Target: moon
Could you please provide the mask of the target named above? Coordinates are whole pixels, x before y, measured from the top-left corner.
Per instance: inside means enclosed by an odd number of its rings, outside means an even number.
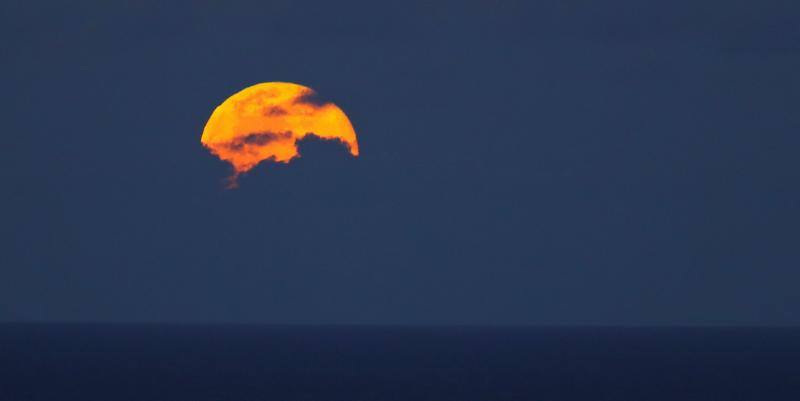
[[[233,167],[234,173],[229,182],[229,187],[235,187],[238,176],[250,170],[263,161],[269,160],[286,164],[299,156],[297,142],[309,135],[342,143],[353,157],[359,155],[358,142],[352,124],[344,112],[333,103],[321,100],[314,90],[302,85],[286,82],[265,82],[248,87],[229,97],[213,111],[202,133],[201,142],[210,152]]]

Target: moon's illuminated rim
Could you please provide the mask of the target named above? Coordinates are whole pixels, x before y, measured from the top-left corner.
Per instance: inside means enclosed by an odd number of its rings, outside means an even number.
[[[355,132],[348,118],[342,110],[333,103],[320,101],[313,89],[298,84],[282,82],[268,82],[251,86],[231,96],[215,109],[205,126],[201,140],[202,144],[221,159],[230,163],[233,167],[236,175],[246,172],[262,161],[269,160],[286,163],[299,156],[297,142],[309,134],[324,139],[333,139],[343,142],[353,156],[359,155],[358,145]]]

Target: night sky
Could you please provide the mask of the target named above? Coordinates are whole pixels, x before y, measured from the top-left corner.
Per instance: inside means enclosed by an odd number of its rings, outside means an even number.
[[[334,1],[216,2],[29,2],[17,0],[0,4],[0,114],[4,136],[0,160],[0,321],[111,321],[407,324],[800,325],[800,112],[800,3],[793,1],[563,1],[345,2]],[[314,139],[301,142],[301,158],[287,165],[265,162],[241,178],[238,190],[223,188],[232,168],[203,149],[199,137],[214,107],[249,84],[286,80],[311,87],[346,111],[358,135],[361,157],[354,158],[339,144]]]

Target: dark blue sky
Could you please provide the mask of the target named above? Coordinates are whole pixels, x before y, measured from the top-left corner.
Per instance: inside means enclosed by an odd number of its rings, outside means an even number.
[[[514,324],[800,324],[800,187],[800,29],[800,2],[702,1],[655,2],[629,1],[569,1],[365,2],[61,2],[51,5],[5,0],[0,9],[3,132],[0,225],[0,320],[185,321],[295,323]],[[301,143],[302,158],[289,165],[263,164],[241,179],[238,191],[222,190],[229,168],[198,143],[204,125],[214,107],[239,89],[264,81],[288,81],[310,86],[348,113],[359,136],[362,157],[350,158],[343,147],[313,140]]]

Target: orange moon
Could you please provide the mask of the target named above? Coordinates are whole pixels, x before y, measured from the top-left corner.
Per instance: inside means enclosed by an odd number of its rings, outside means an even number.
[[[229,186],[236,187],[236,178],[265,160],[286,163],[299,156],[297,142],[310,134],[326,140],[336,140],[344,144],[353,156],[358,156],[359,150],[356,135],[351,123],[343,111],[333,103],[321,101],[313,89],[298,84],[283,82],[268,82],[250,86],[231,96],[214,110],[203,130],[201,142],[213,154],[232,165],[234,173]]]

